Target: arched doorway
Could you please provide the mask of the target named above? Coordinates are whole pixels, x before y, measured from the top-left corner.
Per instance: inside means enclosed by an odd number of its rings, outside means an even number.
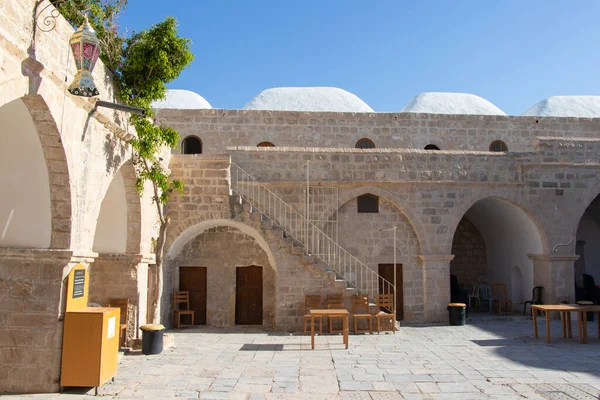
[[[577,301],[582,300],[592,299],[596,296],[592,292],[594,286],[600,284],[600,194],[589,204],[579,222],[576,235],[576,245],[575,250],[579,258],[575,263],[574,275],[575,285],[575,296]],[[586,279],[583,278],[587,275]]]
[[[412,278],[422,273],[416,257],[420,254],[419,241],[413,225],[406,215],[390,200],[380,196],[384,194],[382,190],[371,190],[372,188],[366,188],[353,193],[356,197],[345,200],[350,196],[342,196],[344,203],[337,209],[338,227],[339,232],[353,232],[352,235],[339,235],[338,243],[351,254],[389,282],[393,283],[394,269],[396,270],[397,320],[422,321],[425,317],[423,306],[424,298],[423,285],[413,285]],[[390,293],[383,287],[379,281],[376,285],[380,293]],[[396,245],[396,264],[394,267],[394,233]],[[348,273],[348,280],[353,280],[352,273]],[[396,225],[396,233],[392,230]]]
[[[264,239],[253,229],[242,224],[231,221],[220,223],[212,221],[205,221],[188,229],[177,238],[169,249],[167,266],[169,275],[165,279],[165,286],[168,292],[175,290],[185,290],[190,292],[191,305],[198,317],[194,323],[212,326],[232,327],[238,324],[261,325],[267,327],[275,327],[275,289],[276,269],[273,257]]]
[[[50,248],[52,235],[52,204],[48,170],[42,146],[37,129],[27,106],[20,98],[0,107],[0,174],[0,185],[4,194],[0,199],[0,247],[31,248]]]
[[[458,278],[460,288],[468,290],[474,284],[487,284],[491,286],[497,283],[506,285],[508,295],[514,306],[515,311],[519,309],[516,305],[530,298],[533,286],[533,263],[527,254],[540,254],[544,253],[543,237],[537,225],[528,214],[519,207],[503,199],[490,197],[478,201],[468,209],[459,223],[453,237],[452,252],[455,256],[451,263],[451,274]]]

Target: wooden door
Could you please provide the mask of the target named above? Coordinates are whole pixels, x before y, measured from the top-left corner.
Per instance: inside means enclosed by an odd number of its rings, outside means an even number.
[[[263,325],[263,288],[262,267],[258,266],[249,266],[247,267],[237,267],[236,272],[236,324],[243,325]]]
[[[396,320],[403,320],[403,285],[402,264],[396,264],[396,284],[395,282],[396,290]],[[379,264],[378,269],[378,274],[388,281],[393,283],[393,276],[394,272],[393,268],[393,264]],[[383,288],[383,282],[379,281],[379,292],[383,294],[389,293],[389,288]]]
[[[190,309],[194,311],[194,323],[197,325],[206,325],[207,293],[207,267],[180,267],[180,277],[179,290],[188,291],[190,295]]]

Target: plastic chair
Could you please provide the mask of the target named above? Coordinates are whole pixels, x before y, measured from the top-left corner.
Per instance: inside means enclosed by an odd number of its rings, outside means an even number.
[[[526,315],[526,310],[527,304],[533,305],[544,304],[543,301],[543,297],[544,287],[542,286],[537,286],[533,288],[532,293],[532,299],[529,301],[525,301],[524,305],[523,314],[524,315]]]
[[[472,306],[471,302],[473,299],[476,300],[477,308],[481,308],[481,300],[479,294],[479,283],[478,285],[477,283],[473,285],[471,293],[468,296],[468,300],[469,308],[473,307]]]
[[[489,312],[491,313],[492,312],[493,300],[492,288],[488,285],[484,284],[479,284],[478,287],[480,302],[480,304],[487,301],[488,303]]]
[[[189,291],[175,291],[173,294],[173,309],[175,321],[175,325],[178,330],[182,327],[194,327],[194,311],[190,309],[189,298]],[[181,324],[181,316],[186,315],[190,316],[191,322],[190,324]]]
[[[318,309],[322,308],[322,299],[320,295],[305,295],[305,305],[304,328],[304,333],[309,333],[310,331],[308,326],[308,322],[311,318],[310,311],[312,309]],[[319,334],[322,334],[323,322],[323,315],[319,316],[314,316],[315,320],[319,322],[319,328],[318,330]]]

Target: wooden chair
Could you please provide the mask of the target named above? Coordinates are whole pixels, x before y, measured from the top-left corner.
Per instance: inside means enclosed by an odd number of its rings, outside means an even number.
[[[344,309],[343,295],[326,295],[326,309]],[[333,327],[333,320],[340,320],[340,326],[343,327],[343,317],[329,317],[328,319],[329,333],[343,333],[343,328],[338,329],[334,330]]]
[[[372,316],[369,312],[369,307],[368,296],[360,295],[354,295],[352,298],[352,309],[354,324],[354,333],[368,333],[372,334]],[[368,324],[368,330],[358,330],[358,321],[361,319],[366,319]],[[361,314],[360,311],[364,310],[365,313]]]
[[[376,315],[377,325],[377,330],[379,334],[381,331],[381,319],[390,321],[391,330],[395,335],[395,319],[394,294],[378,294],[376,298],[376,304],[379,311]],[[385,311],[380,310],[384,309]]]
[[[305,295],[305,305],[304,328],[304,333],[310,333],[310,328],[307,323],[311,320],[310,311],[312,309],[322,309],[322,299],[320,295]],[[315,321],[319,321],[319,327],[318,331],[322,336],[323,320],[323,316],[315,316]]]
[[[120,309],[120,347],[124,348],[127,347],[127,334],[129,311],[129,299],[109,299],[107,302],[107,307],[112,307]]]
[[[182,327],[194,327],[194,311],[190,309],[189,298],[189,291],[175,291],[173,294],[173,308],[175,324],[174,324],[177,329],[179,329]],[[181,324],[181,315],[186,315],[190,316],[191,324]]]
[[[508,299],[506,284],[502,283],[493,283],[493,309],[499,314],[510,314],[512,311],[512,301]]]

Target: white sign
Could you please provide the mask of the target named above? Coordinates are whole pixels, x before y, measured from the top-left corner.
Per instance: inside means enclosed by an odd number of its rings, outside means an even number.
[[[107,339],[109,339],[115,336],[116,328],[116,318],[115,316],[108,318],[108,326]]]

